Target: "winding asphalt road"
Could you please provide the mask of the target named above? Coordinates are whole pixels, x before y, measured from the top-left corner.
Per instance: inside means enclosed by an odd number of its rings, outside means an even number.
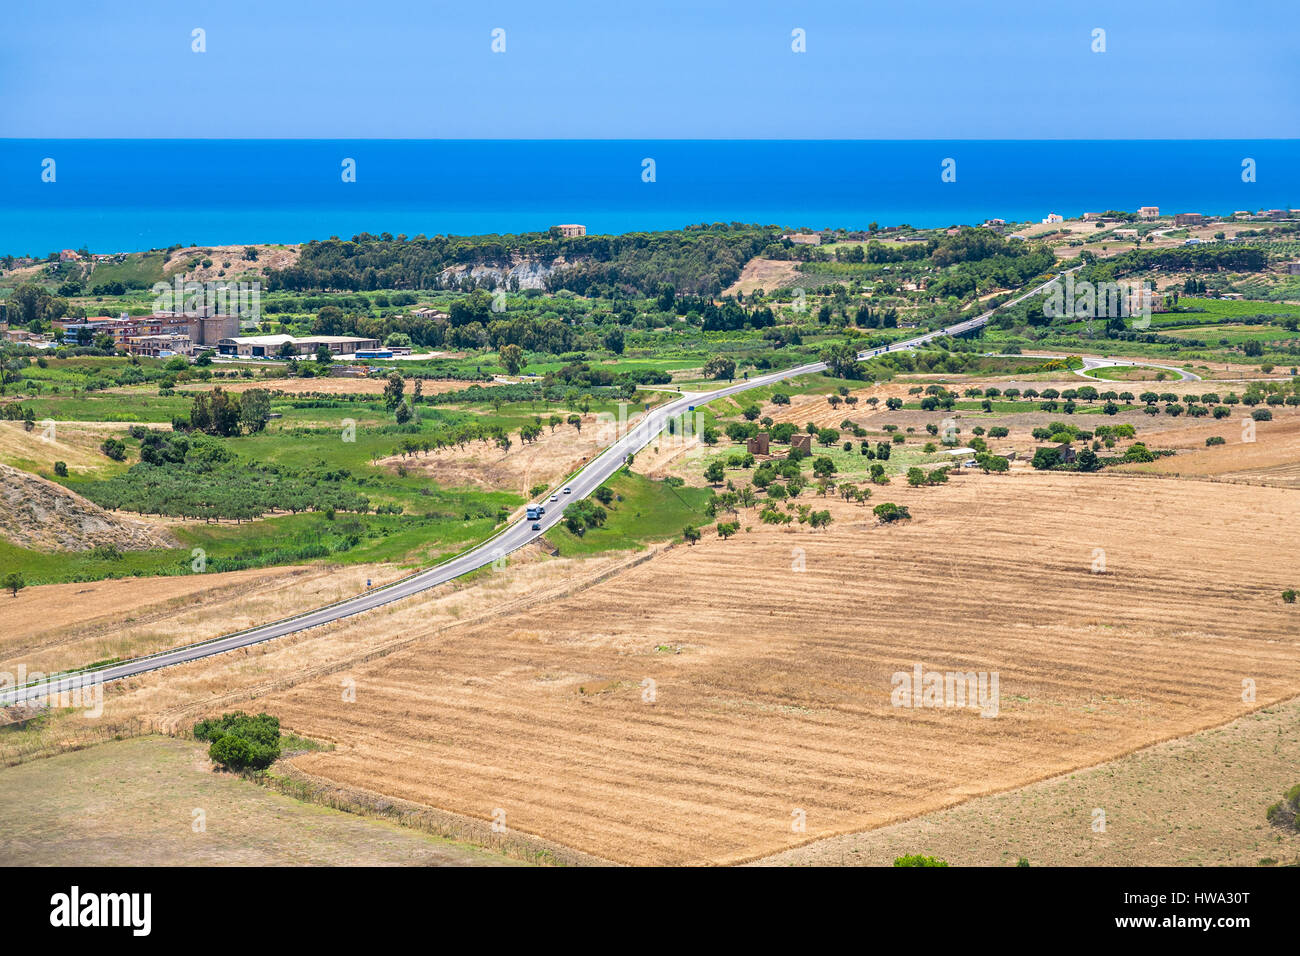
[[[1175,373],[1183,381],[1200,381],[1201,377],[1191,372],[1171,366],[1139,360],[1112,359],[1083,356],[1084,368],[1075,370],[1077,374],[1091,379],[1095,382],[1100,380],[1086,374],[1090,370],[1101,368],[1138,366],[1158,369]]]
[[[668,420],[714,400],[785,380],[794,376],[825,371],[825,364],[818,362],[754,377],[711,391],[689,394],[648,412],[562,486],[571,489],[569,494],[560,493],[558,502],[545,501],[546,513],[533,531],[533,521],[521,519],[475,547],[443,563],[355,597],[251,629],[100,668],[92,672],[76,672],[39,680],[0,691],[0,707],[72,692],[92,679],[95,683],[115,681],[254,645],[353,616],[420,593],[490,564],[539,537],[562,520],[566,505],[586,497],[616,472],[628,455],[640,451],[664,429]],[[971,319],[891,345],[858,353],[861,360],[871,359],[889,352],[914,348],[940,337],[960,334],[984,326],[997,308]],[[1012,305],[1044,290],[1054,278],[1002,304]]]

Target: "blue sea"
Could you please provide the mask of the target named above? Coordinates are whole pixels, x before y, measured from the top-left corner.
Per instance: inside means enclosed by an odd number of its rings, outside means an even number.
[[[0,253],[43,255],[56,249],[88,247],[92,252],[136,251],[170,245],[296,242],[362,232],[425,235],[528,232],[560,223],[583,223],[591,234],[670,229],[696,223],[720,221],[815,227],[865,228],[871,222],[932,227],[996,218],[1037,221],[1051,212],[1069,215],[1158,204],[1164,212],[1226,213],[1234,210],[1300,206],[1300,140],[1218,141],[648,141],[358,140],[32,140],[0,139]],[[955,182],[941,181],[945,159],[955,160]],[[1243,182],[1243,159],[1254,159],[1255,182]],[[355,182],[344,182],[344,159],[355,161]],[[54,182],[42,181],[47,159],[53,161]],[[653,160],[653,181],[648,183],[646,160]]]

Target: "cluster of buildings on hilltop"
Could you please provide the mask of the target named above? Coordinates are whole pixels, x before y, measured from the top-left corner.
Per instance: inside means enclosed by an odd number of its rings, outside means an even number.
[[[214,348],[222,338],[238,334],[239,316],[200,311],[195,313],[171,312],[157,312],[147,316],[94,317],[82,319],[65,318],[53,322],[55,343],[67,345],[90,345],[101,333],[111,336],[115,346],[132,354],[150,357],[168,357],[174,355],[187,355],[204,348]]]

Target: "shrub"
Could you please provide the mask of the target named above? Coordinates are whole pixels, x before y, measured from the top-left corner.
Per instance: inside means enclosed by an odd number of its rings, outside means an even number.
[[[896,858],[893,865],[896,867],[949,867],[948,862],[935,857],[913,854]]]
[[[1211,436],[1206,439],[1205,443],[1207,447],[1210,446],[1221,445],[1225,444],[1225,439],[1221,436]]]
[[[1282,598],[1285,603],[1292,604],[1296,603],[1297,592],[1293,589],[1287,589],[1282,592]]]
[[[68,474],[68,469],[66,463],[62,461],[56,461],[53,466],[55,475],[61,477],[66,477]]]
[[[891,502],[886,502],[873,507],[873,513],[881,523],[889,523],[901,520],[910,520],[911,516],[906,506],[899,506]]]
[[[1273,417],[1271,410],[1264,408],[1256,408],[1251,413],[1252,419],[1256,421],[1271,421]]]

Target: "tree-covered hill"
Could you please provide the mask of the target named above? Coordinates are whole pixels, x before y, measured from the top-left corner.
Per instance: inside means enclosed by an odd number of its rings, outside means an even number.
[[[624,293],[656,294],[665,283],[684,293],[716,295],[736,280],[746,262],[765,248],[778,234],[774,227],[717,224],[669,232],[564,237],[551,233],[504,235],[414,237],[362,234],[345,241],[336,238],[306,243],[295,266],[267,273],[271,290],[311,291],[320,290],[435,289],[457,284],[445,271],[478,264],[505,269],[520,260],[550,265],[563,261],[547,280],[552,291],[564,288],[585,296]]]

